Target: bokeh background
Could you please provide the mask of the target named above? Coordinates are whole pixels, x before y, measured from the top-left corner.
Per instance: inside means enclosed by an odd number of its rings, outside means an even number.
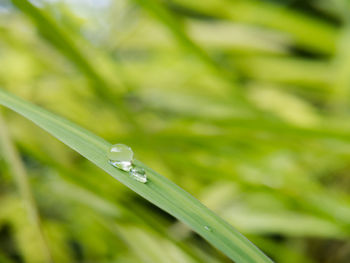
[[[34,0],[0,0],[0,87],[73,121],[113,143],[124,143],[132,147],[137,158],[184,188],[238,229],[275,261],[283,263],[350,263],[350,2],[346,0],[202,0]],[[51,136],[15,113],[2,109],[4,120],[1,129],[7,129],[10,135],[1,148],[0,171],[0,262],[8,263],[29,262],[49,262],[48,253],[57,262],[185,262],[231,262],[227,258],[181,223],[140,197]],[[31,204],[37,207],[41,220],[40,227],[45,240],[39,238],[37,226],[24,207],[28,193],[23,193],[16,177],[15,165],[26,168],[21,173],[27,175],[34,198]],[[9,152],[6,142],[13,144],[20,158],[7,158]]]

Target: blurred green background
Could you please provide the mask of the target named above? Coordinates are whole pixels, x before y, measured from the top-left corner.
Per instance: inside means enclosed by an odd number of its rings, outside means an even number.
[[[350,1],[344,0],[255,0],[65,0],[0,0],[0,87],[71,120],[113,143],[124,143],[132,147],[137,158],[173,181],[192,194],[238,229],[275,261],[284,263],[305,262],[345,263],[350,261]],[[49,253],[55,262],[214,262],[232,262],[184,225],[141,198],[33,124],[11,111],[3,110],[6,126],[25,168],[40,216],[45,240],[38,239],[37,230],[23,205],[24,197],[14,179],[14,169],[5,146],[1,147],[0,168],[0,263],[47,262]]]

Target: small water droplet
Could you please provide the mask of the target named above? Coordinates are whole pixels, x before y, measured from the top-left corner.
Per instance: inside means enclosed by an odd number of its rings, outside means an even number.
[[[124,171],[130,172],[128,171],[130,171],[132,167],[132,163],[130,162],[120,162],[116,161],[114,162],[110,160],[109,159],[109,163],[115,167]]]
[[[142,183],[146,183],[147,181],[147,177],[146,173],[144,169],[140,167],[135,166],[133,167],[132,167],[129,173],[130,176],[134,179]]]
[[[212,228],[208,226],[204,226],[204,229],[210,232],[212,232]]]
[[[131,148],[126,145],[122,144],[115,144],[110,147],[107,153],[107,155],[110,164],[124,171],[130,171],[132,167],[133,156],[133,152]]]

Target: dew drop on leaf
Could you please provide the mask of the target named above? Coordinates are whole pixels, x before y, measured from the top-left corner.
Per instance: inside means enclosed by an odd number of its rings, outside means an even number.
[[[147,176],[145,170],[143,168],[134,166],[135,167],[132,167],[129,173],[129,174],[133,179],[142,183],[146,183],[147,181]]]
[[[128,172],[131,170],[132,166],[133,156],[133,152],[131,148],[126,145],[122,144],[113,144],[109,149],[107,153],[107,155],[110,164],[117,168]]]

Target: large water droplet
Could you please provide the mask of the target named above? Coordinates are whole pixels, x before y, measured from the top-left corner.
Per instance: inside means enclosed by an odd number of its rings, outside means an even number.
[[[130,176],[134,179],[142,183],[146,183],[147,181],[147,177],[146,173],[144,169],[140,167],[135,166],[133,167],[132,167],[129,173]]]
[[[122,144],[115,144],[110,147],[107,153],[107,156],[109,160],[110,164],[124,171],[130,171],[132,167],[133,156],[133,152],[131,148],[126,145]]]

